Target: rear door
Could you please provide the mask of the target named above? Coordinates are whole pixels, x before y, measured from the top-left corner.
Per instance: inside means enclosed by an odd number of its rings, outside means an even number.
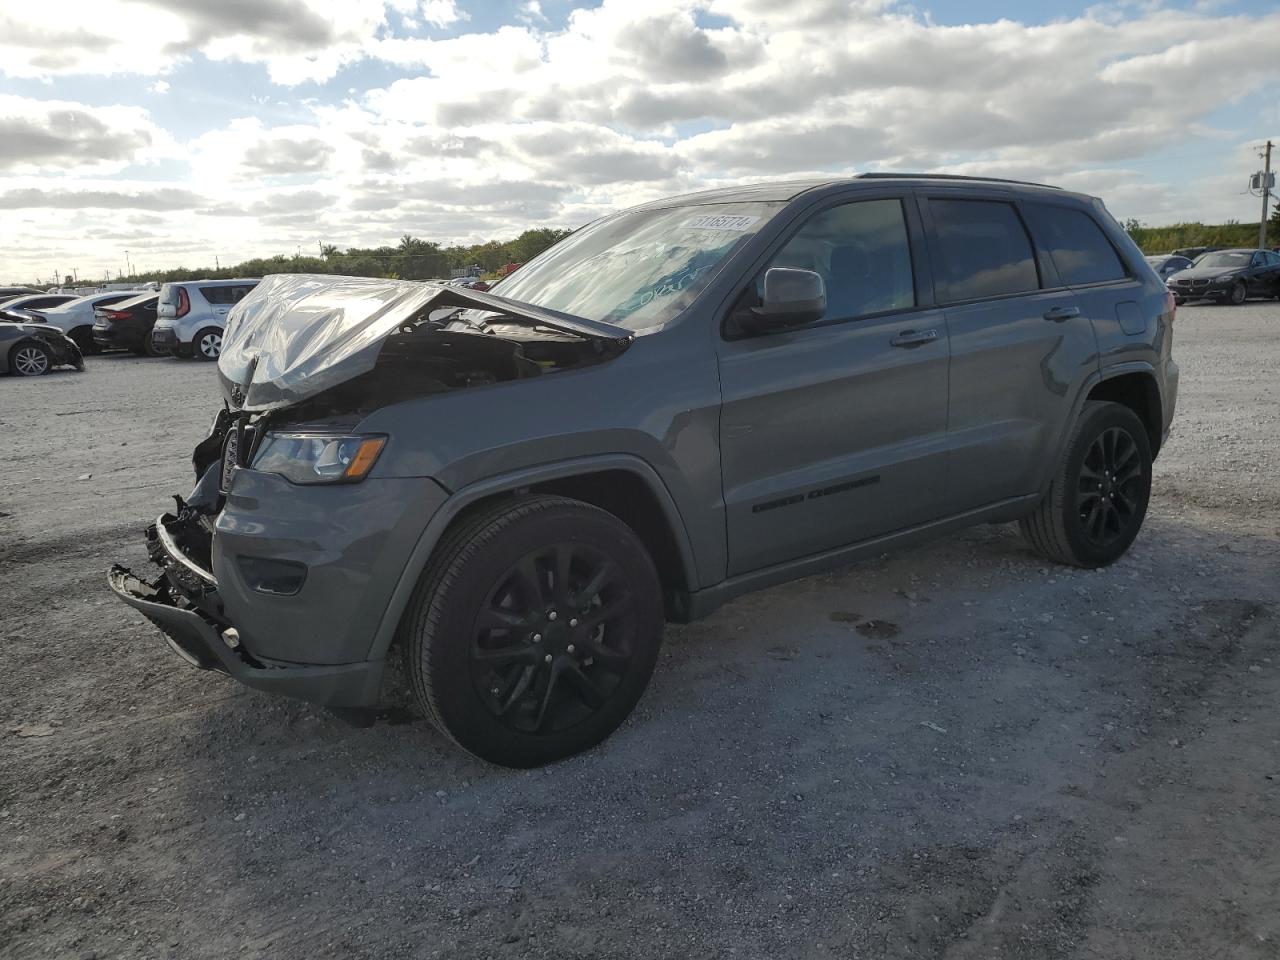
[[[1096,340],[1080,296],[1060,283],[1051,262],[1037,250],[1011,191],[939,188],[924,191],[923,205],[937,300],[944,305],[951,348],[948,435],[949,448],[947,512],[960,513],[1036,492],[1070,415],[1077,387],[1098,364]]]
[[[761,264],[734,309],[744,309],[757,302],[764,271],[772,265],[815,269],[825,280],[827,316],[808,326],[750,336],[723,336],[718,346],[722,393],[721,458],[731,576],[875,537],[937,517],[943,507],[948,343],[943,318],[918,291],[915,277],[922,262],[918,216],[909,193],[878,192],[833,199],[803,219]]]

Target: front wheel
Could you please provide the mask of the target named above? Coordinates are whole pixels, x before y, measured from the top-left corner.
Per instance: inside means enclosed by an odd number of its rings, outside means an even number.
[[[47,374],[53,365],[53,358],[50,350],[41,343],[31,341],[22,343],[13,348],[9,358],[9,365],[11,372],[18,376],[29,377],[41,376]]]
[[[1084,408],[1047,494],[1032,514],[1019,522],[1024,538],[1043,556],[1058,563],[1089,568],[1104,567],[1124,555],[1136,537],[1144,520],[1150,496],[1152,454],[1146,429],[1133,410],[1118,403],[1089,401]]]
[[[1227,298],[1232,305],[1239,305],[1244,303],[1247,297],[1247,289],[1244,281],[1237,281],[1232,287]]]
[[[535,496],[508,500],[459,523],[441,544],[424,573],[401,628],[400,640],[418,702],[432,722],[462,748],[484,760],[508,767],[534,767],[566,757],[599,744],[625,720],[643,694],[655,666],[663,630],[662,595],[653,562],[635,533],[618,518],[589,504],[561,497]]]

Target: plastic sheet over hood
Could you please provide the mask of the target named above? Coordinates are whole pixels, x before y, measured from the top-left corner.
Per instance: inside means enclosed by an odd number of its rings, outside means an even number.
[[[321,275],[269,275],[229,312],[218,367],[231,403],[247,411],[264,411],[291,405],[375,368],[383,341],[405,324],[441,307],[465,307],[489,310],[583,337],[629,340],[633,334],[625,328],[572,316],[490,294],[433,283]]]

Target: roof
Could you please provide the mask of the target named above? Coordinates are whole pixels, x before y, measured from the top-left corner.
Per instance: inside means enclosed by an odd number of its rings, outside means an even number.
[[[851,176],[771,181],[743,185],[722,187],[664,198],[642,205],[636,209],[649,209],[675,205],[703,204],[760,201],[785,201],[793,199],[803,193],[820,188],[854,184],[863,181],[897,180],[912,182],[944,182],[962,184],[991,184],[1051,190],[1057,193],[1068,193],[1052,185],[991,177],[966,176],[947,174],[875,172],[855,174]]]

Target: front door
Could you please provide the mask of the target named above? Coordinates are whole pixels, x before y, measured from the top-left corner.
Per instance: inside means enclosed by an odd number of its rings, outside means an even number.
[[[731,576],[872,538],[940,515],[945,486],[948,337],[941,311],[918,308],[910,238],[917,222],[906,196],[888,196],[828,206],[807,218],[767,265],[813,269],[823,277],[827,296],[827,315],[808,327],[722,340],[718,348],[722,394],[721,455]],[[737,304],[740,310],[757,297],[764,269]]]

